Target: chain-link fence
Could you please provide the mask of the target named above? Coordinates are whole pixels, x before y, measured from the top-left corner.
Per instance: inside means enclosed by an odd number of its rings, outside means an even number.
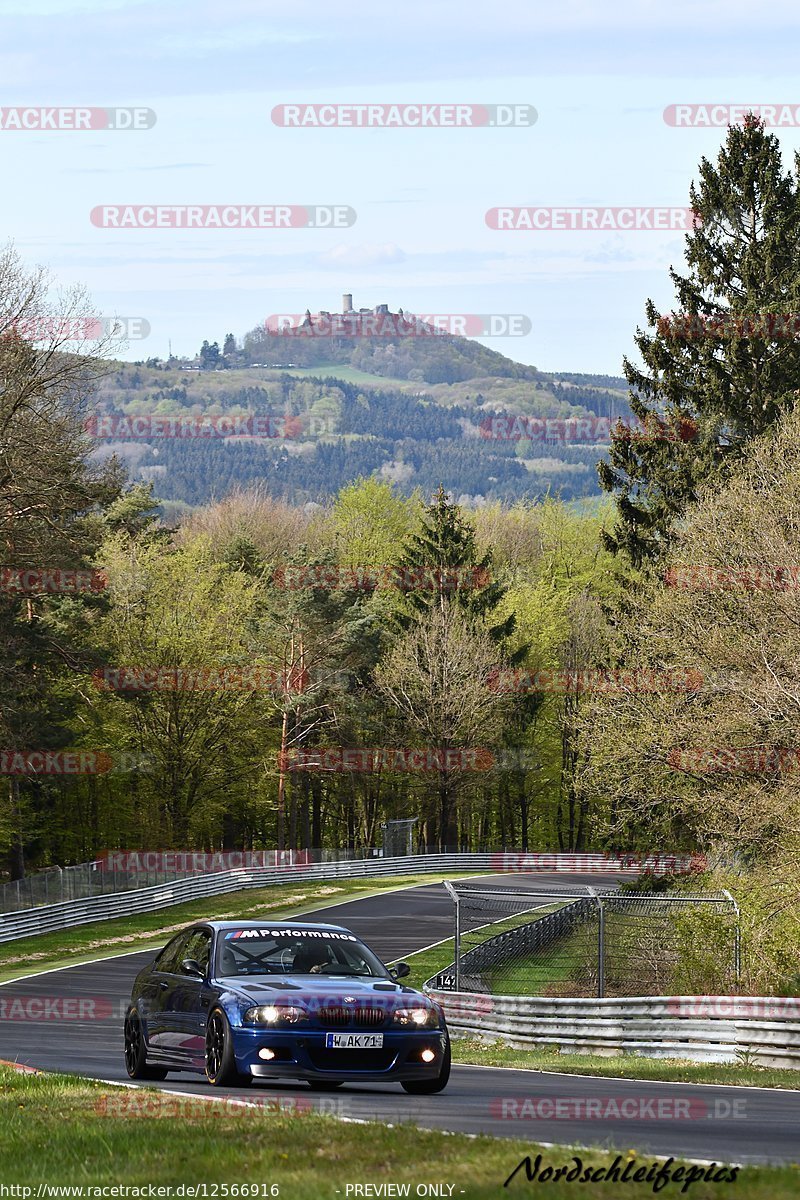
[[[413,845],[414,829],[417,823],[417,818],[387,820],[381,823],[381,829],[383,837],[383,854],[387,857],[394,857],[410,855],[414,852]]]
[[[729,893],[640,893],[610,889],[544,887],[522,891],[475,888],[447,883],[454,905],[454,963],[430,981],[433,988],[504,995],[579,996],[633,996],[706,993],[729,994],[736,991],[740,975],[740,937],[738,908]]]
[[[154,851],[111,853],[97,860],[63,868],[57,866],[34,872],[21,879],[0,885],[0,913],[8,913],[72,900],[87,899],[112,893],[136,890],[237,867],[291,867],[322,863],[382,857],[384,852],[379,848],[328,850],[224,852],[220,854]]]
[[[0,884],[0,913],[9,913],[71,900],[88,899],[113,893],[137,890],[198,876],[235,869],[299,867],[321,864],[440,853],[437,849],[413,846],[416,819],[385,822],[382,828],[383,846],[377,847],[226,851],[111,851],[92,861],[63,868],[56,866],[32,872],[22,879]],[[490,853],[480,849],[474,853]],[[498,869],[505,869],[501,861]]]

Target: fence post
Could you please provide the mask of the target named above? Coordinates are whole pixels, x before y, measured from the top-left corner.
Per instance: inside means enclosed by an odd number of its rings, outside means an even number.
[[[598,998],[604,998],[605,988],[605,909],[602,899],[598,895],[599,915],[599,931],[598,935],[599,939],[598,974]]]
[[[602,900],[594,888],[587,886],[587,891],[596,902],[598,910],[598,998],[604,998],[605,984],[605,912]]]
[[[738,988],[741,980],[741,937],[740,910],[737,903],[729,890],[723,888],[723,894],[727,896],[733,906],[736,922],[734,940],[734,964],[735,982]]]
[[[445,881],[445,886],[454,902],[454,954],[455,976],[455,991],[460,992],[460,900],[457,891],[449,881]]]

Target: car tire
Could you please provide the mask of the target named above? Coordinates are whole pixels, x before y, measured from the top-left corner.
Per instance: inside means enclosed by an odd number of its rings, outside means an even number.
[[[221,1009],[215,1009],[209,1016],[206,1035],[205,1058],[205,1070],[206,1078],[212,1086],[219,1087],[241,1086],[251,1081],[251,1075],[240,1073],[236,1065],[231,1029],[227,1018]]]
[[[314,1090],[327,1091],[336,1089],[342,1086],[344,1081],[338,1080],[313,1079],[306,1080],[309,1087]]]
[[[448,1038],[439,1075],[432,1079],[403,1081],[401,1085],[406,1092],[413,1095],[426,1095],[441,1092],[447,1085],[451,1071],[451,1055],[450,1042]]]
[[[130,1078],[140,1080],[164,1080],[168,1073],[167,1069],[149,1065],[147,1061],[144,1034],[139,1016],[135,1009],[131,1009],[126,1015],[124,1027],[124,1051],[126,1070]]]

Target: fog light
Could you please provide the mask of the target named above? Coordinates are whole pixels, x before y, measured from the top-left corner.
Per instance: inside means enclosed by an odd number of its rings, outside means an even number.
[[[421,1054],[421,1058],[423,1062],[428,1063],[432,1062],[435,1058],[435,1052],[430,1049],[424,1049]]]
[[[267,1061],[271,1060],[275,1058],[275,1052],[268,1048],[261,1048],[258,1053],[260,1058]]]

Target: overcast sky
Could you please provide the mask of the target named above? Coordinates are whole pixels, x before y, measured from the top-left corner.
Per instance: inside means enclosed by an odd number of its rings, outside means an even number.
[[[800,7],[778,0],[761,12],[751,3],[621,0],[612,6],[520,0],[491,5],[469,0],[406,0],[393,4],[229,0],[223,5],[188,2],[71,4],[55,0],[1,0],[0,106],[135,106],[155,110],[156,125],[140,131],[2,130],[4,233],[28,261],[47,265],[62,283],[85,282],[103,314],[145,318],[153,330],[147,340],[130,343],[127,358],[196,352],[202,340],[241,334],[272,314],[339,308],[342,292],[353,292],[355,306],[385,303],[421,314],[525,314],[532,325],[528,336],[486,338],[487,345],[543,369],[617,374],[648,295],[667,310],[673,301],[666,268],[682,265],[683,238],[672,231],[498,231],[488,227],[484,215],[495,206],[683,207],[701,156],[715,157],[726,130],[669,126],[663,110],[673,103],[788,104],[800,111],[796,63]],[[272,123],[271,110],[281,103],[533,104],[539,117],[531,128],[285,128]],[[356,224],[342,229],[110,229],[93,226],[89,214],[98,205],[341,204],[356,210]],[[787,166],[792,165],[800,128],[777,129]]]

